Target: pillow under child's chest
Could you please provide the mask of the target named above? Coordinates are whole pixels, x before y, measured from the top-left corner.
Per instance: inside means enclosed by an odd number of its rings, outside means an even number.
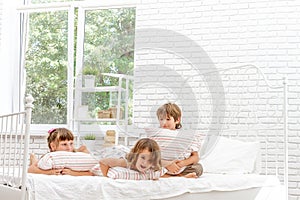
[[[99,164],[97,160],[93,158],[91,154],[89,154],[81,152],[73,152],[61,151],[57,151],[55,152],[51,152],[46,154],[40,159],[38,163],[38,167],[45,170],[57,168],[67,168],[71,169],[75,171],[87,171],[97,164]]]

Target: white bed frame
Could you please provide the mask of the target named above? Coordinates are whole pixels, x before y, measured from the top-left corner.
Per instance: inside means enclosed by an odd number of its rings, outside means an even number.
[[[288,200],[288,148],[287,144],[288,140],[287,121],[287,84],[285,78],[273,80],[278,86],[274,86],[268,82],[264,74],[258,67],[251,65],[247,65],[237,67],[219,70],[214,72],[210,72],[204,75],[212,78],[216,75],[221,76],[224,86],[226,109],[231,111],[229,113],[225,112],[224,120],[222,123],[222,131],[221,135],[242,140],[251,141],[260,141],[263,150],[261,158],[262,170],[261,174],[274,175],[278,177],[281,182],[281,188],[272,188],[272,191],[284,190],[284,200]],[[24,143],[24,153],[22,155],[23,164],[21,169],[19,165],[19,170],[22,171],[21,183],[15,184],[11,187],[0,185],[0,197],[15,194],[16,198],[22,196],[21,200],[25,199],[26,192],[24,188],[27,172],[29,127],[30,123],[30,115],[32,107],[32,100],[26,103],[26,117]],[[186,193],[169,199],[230,199],[246,199],[246,196],[253,200],[258,200],[274,199],[270,198],[262,197],[262,188],[253,188],[243,191],[234,191],[228,192],[216,191],[205,193]],[[209,147],[215,142],[214,140],[218,135],[211,134],[207,136],[203,148],[204,157],[209,153]],[[21,131],[15,132],[11,131],[5,131],[0,127],[2,139],[7,137],[11,134],[10,138],[17,138],[12,136],[16,134],[19,137]],[[13,161],[14,156],[6,157],[1,153],[1,166],[3,162]],[[244,91],[246,87],[253,94],[258,93],[258,95],[250,98],[244,95]],[[208,99],[207,102],[200,102],[206,111],[210,103]],[[197,95],[207,95],[202,90],[203,86],[198,86],[199,90]],[[7,117],[11,118],[15,114],[0,116],[0,120],[6,119]],[[14,148],[10,146],[5,146],[4,151],[9,152]],[[1,151],[4,144],[10,144],[9,140],[3,143],[1,139]],[[266,102],[266,104],[260,105],[261,101],[257,102],[256,98]],[[209,114],[204,114],[203,118],[211,119]],[[226,86],[231,86],[235,86],[234,90]],[[13,177],[18,180],[21,175]],[[8,175],[2,171],[0,175]],[[257,113],[248,112],[249,110],[257,112]],[[17,189],[21,185],[23,189]],[[5,164],[2,166],[9,166],[9,164]],[[208,121],[207,127],[210,128]],[[5,198],[9,200],[14,198]],[[251,82],[247,82],[250,78]],[[262,106],[264,110],[260,110]],[[245,114],[247,116],[240,116]],[[5,161],[2,161],[4,157]]]
[[[217,118],[221,116],[225,120],[221,122],[221,131],[211,131],[206,137],[201,153],[202,158],[208,155],[216,141],[219,135],[244,141],[260,141],[261,145],[261,169],[260,174],[265,175],[276,175],[279,179],[282,185],[274,187],[256,187],[242,190],[228,191],[214,191],[202,193],[186,193],[175,197],[167,198],[165,200],[181,200],[185,199],[194,200],[212,200],[222,200],[227,199],[236,200],[240,199],[247,200],[288,200],[288,120],[287,81],[285,77],[277,77],[273,79],[271,84],[261,69],[253,65],[244,65],[242,66],[232,67],[209,72],[202,74],[206,79],[201,83],[196,84],[198,89],[195,93],[200,96],[201,101],[200,106],[200,112],[206,113],[199,118],[206,119],[201,125],[208,121],[207,126],[207,132],[209,132],[212,114],[208,112],[213,110],[212,103],[209,98],[211,94],[207,87],[206,82],[208,79],[213,82],[216,77],[220,77],[222,81],[222,87],[224,87],[226,111],[224,115],[217,112]],[[265,98],[266,103],[265,107],[266,117],[258,116],[261,114],[260,105],[253,101],[254,97],[248,99],[246,90],[250,90],[253,94],[257,95],[257,99]],[[276,116],[269,122],[264,120],[268,118],[272,118],[272,115]],[[247,114],[246,118],[238,116],[243,114],[243,112]],[[272,107],[276,108],[272,114]],[[216,87],[221,86],[217,82]],[[235,120],[241,120],[238,124]]]
[[[261,145],[261,169],[260,174],[267,175],[274,175],[278,177],[282,185],[274,189],[271,193],[277,193],[279,189],[284,192],[284,199],[288,200],[288,120],[287,81],[285,77],[275,77],[272,81],[272,85],[263,72],[259,67],[252,65],[244,65],[240,66],[222,69],[202,74],[212,79],[216,76],[220,76],[224,87],[226,111],[224,115],[224,119],[220,133],[215,135],[207,135],[202,152],[202,157],[208,155],[210,150],[208,147],[214,144],[218,136],[222,136],[247,141],[260,141]],[[218,191],[207,194],[193,194],[187,193],[176,199],[233,199],[246,199],[246,196],[251,197],[248,199],[255,199],[245,190],[239,195],[241,191],[223,192]],[[252,95],[256,95],[257,101],[253,97],[249,98],[247,92],[244,91],[250,90]],[[261,188],[251,188],[252,192],[256,191],[255,198],[259,193]],[[209,92],[199,89],[200,96],[205,96]],[[261,99],[266,102],[264,111],[261,110]],[[210,107],[211,102],[204,102],[202,107]],[[201,118],[211,118],[210,114]],[[239,116],[246,112],[246,116]],[[278,199],[274,196],[269,199]],[[231,89],[233,85],[236,89]],[[266,120],[270,117],[271,121]],[[236,120],[240,120],[237,124]]]
[[[30,130],[31,118],[31,114],[33,106],[33,98],[30,96],[26,97],[25,111],[0,116],[0,149],[1,153],[0,160],[1,165],[0,170],[0,193],[1,199],[18,200],[26,200],[26,187],[24,187],[26,182],[27,174],[29,147]]]

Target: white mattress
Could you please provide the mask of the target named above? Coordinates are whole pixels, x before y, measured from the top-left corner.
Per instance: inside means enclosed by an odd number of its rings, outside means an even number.
[[[53,176],[37,174],[28,174],[28,179],[27,186],[31,195],[30,194],[31,200],[62,199],[71,199],[75,200],[90,199],[141,199],[145,200],[150,199],[160,199],[174,197],[187,193],[205,193],[213,191],[234,191],[252,188],[265,187],[275,187],[280,186],[279,180],[274,176],[267,176],[254,174],[236,175],[208,174],[208,172],[197,179],[189,179],[181,177],[165,178],[155,181],[114,180],[106,177],[90,176],[91,177],[85,176],[78,177],[70,176]]]

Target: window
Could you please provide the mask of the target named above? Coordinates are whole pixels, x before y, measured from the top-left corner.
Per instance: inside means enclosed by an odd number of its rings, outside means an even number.
[[[26,32],[27,33],[24,65],[26,72],[26,94],[32,94],[35,99],[34,103],[35,107],[32,114],[32,124],[55,124],[68,125],[71,123],[73,114],[74,85],[74,81],[78,73],[87,68],[91,68],[101,73],[117,73],[133,75],[133,67],[135,20],[135,9],[129,2],[115,1],[108,2],[113,6],[107,5],[101,5],[101,2],[95,1],[95,5],[90,2],[65,3],[37,4],[25,6],[19,10],[27,19]],[[106,79],[99,76],[96,84],[100,86],[113,83],[115,79]],[[102,96],[96,96],[95,99],[101,99],[99,103],[105,107],[113,99]],[[85,25],[83,34],[78,34],[79,26],[80,22],[84,22]],[[82,53],[77,50],[78,46],[84,47]],[[80,35],[85,39],[79,40],[76,35]],[[85,10],[84,15],[80,14],[79,10]]]
[[[25,57],[26,81],[26,93],[32,95],[35,100],[35,106],[32,117],[32,124],[66,124],[67,120],[67,113],[68,71],[68,11],[53,11],[51,12],[42,12],[30,13],[29,18],[28,41]]]
[[[118,78],[102,75],[105,73],[133,75],[134,47],[135,21],[135,8],[115,8],[113,9],[87,9],[79,10],[78,18],[83,18],[82,23],[78,23],[78,32],[79,32],[77,40],[78,46],[77,50],[76,77],[77,78],[81,77],[81,75],[95,75],[95,82],[92,86],[98,87],[105,86],[118,86]],[[97,111],[106,109],[117,104],[117,94],[112,92],[100,93],[92,93],[88,92],[84,94],[82,103],[88,105],[90,114],[93,118],[97,115]]]

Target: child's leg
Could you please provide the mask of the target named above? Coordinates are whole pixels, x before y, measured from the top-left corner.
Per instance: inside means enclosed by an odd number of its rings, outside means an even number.
[[[39,161],[38,160],[33,152],[32,154],[31,152],[30,157],[30,165],[35,164]]]
[[[201,164],[197,163],[196,164],[188,165],[185,169],[181,174],[182,175],[187,175],[194,172],[195,173],[197,177],[201,176],[203,172],[203,168]]]
[[[165,174],[159,178],[165,178],[178,176],[188,178],[198,178],[198,177],[195,172],[190,172],[192,173],[188,173],[184,175],[183,174],[179,174],[175,175]]]
[[[198,177],[195,172],[191,172],[193,173],[189,173],[183,176],[183,177],[188,178],[198,178]]]
[[[79,147],[76,151],[80,152],[89,153],[90,153],[85,145],[83,145]]]

